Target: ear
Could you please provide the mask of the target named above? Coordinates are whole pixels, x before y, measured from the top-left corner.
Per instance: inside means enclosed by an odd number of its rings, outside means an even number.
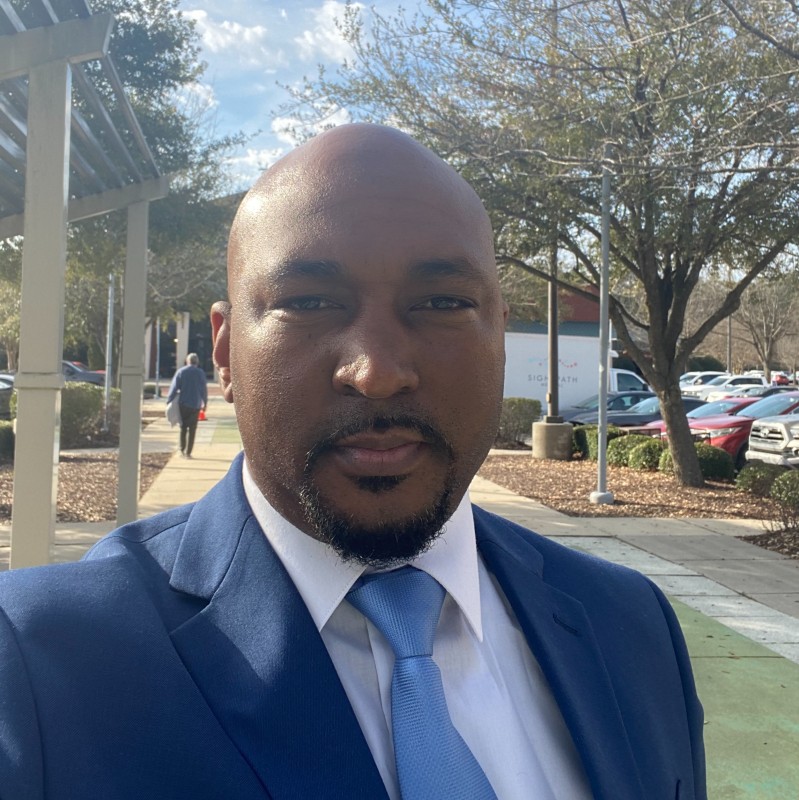
[[[212,330],[213,362],[217,370],[224,399],[229,403],[233,403],[233,394],[230,364],[230,320],[232,308],[230,303],[226,301],[218,301],[211,307],[210,318]]]

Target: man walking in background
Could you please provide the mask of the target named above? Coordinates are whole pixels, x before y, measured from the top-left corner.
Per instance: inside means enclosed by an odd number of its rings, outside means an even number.
[[[199,366],[199,359],[196,353],[190,353],[186,359],[186,364],[177,371],[172,381],[166,403],[172,402],[177,396],[181,418],[180,443],[181,454],[187,458],[191,458],[200,411],[207,406],[207,385],[205,373]]]

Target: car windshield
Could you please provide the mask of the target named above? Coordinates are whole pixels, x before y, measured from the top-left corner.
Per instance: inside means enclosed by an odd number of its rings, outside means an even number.
[[[652,397],[641,401],[629,408],[627,413],[636,414],[648,414],[659,410],[659,401],[657,397]]]
[[[594,410],[598,408],[599,402],[599,395],[593,395],[575,404],[575,408],[580,408],[588,410]]]
[[[708,403],[699,406],[688,412],[687,417],[694,419],[709,416],[726,413],[731,408],[735,407],[741,401],[737,399],[726,399]]]
[[[729,381],[729,376],[723,375],[712,379],[705,384],[707,386],[711,386],[724,384],[728,379]]]
[[[799,399],[796,395],[776,394],[758,401],[736,412],[737,415],[758,419],[764,417],[780,415],[798,403]]]

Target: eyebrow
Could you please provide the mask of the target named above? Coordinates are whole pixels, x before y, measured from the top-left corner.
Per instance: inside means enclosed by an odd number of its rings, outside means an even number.
[[[425,259],[412,263],[409,270],[410,276],[415,279],[427,280],[445,277],[474,277],[482,274],[482,270],[469,259],[460,257],[449,258]],[[274,280],[302,277],[323,278],[329,279],[338,277],[345,273],[343,266],[337,261],[324,259],[316,259],[307,260],[300,259],[281,262],[275,268],[272,276]]]
[[[306,277],[329,278],[336,277],[342,273],[342,267],[337,261],[320,259],[322,260],[288,260],[280,263],[274,268],[272,278],[277,280],[298,277]]]
[[[410,266],[410,276],[421,279],[429,279],[441,277],[475,277],[482,273],[478,266],[466,258],[457,257],[450,259],[433,259],[416,262]]]

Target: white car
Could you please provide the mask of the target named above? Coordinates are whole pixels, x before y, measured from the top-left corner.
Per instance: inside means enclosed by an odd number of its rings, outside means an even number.
[[[683,374],[680,378],[679,383],[680,387],[683,392],[687,389],[692,388],[697,388],[708,383],[718,377],[730,377],[730,373],[726,372],[712,371],[704,371],[700,372],[690,372]]]
[[[764,377],[755,375],[721,375],[702,386],[690,386],[682,390],[683,395],[695,397],[711,402],[726,395],[730,390],[745,386],[768,386]]]

